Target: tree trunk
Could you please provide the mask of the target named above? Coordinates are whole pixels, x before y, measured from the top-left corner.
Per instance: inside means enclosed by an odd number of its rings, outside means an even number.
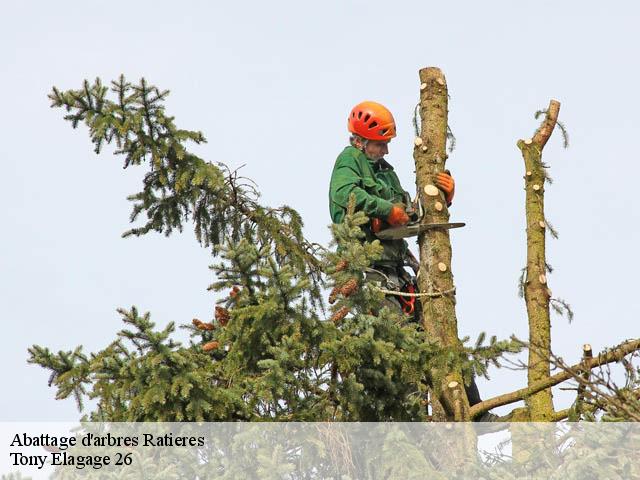
[[[440,69],[432,67],[420,70],[420,100],[421,134],[414,142],[414,154],[417,189],[425,210],[424,223],[443,223],[449,221],[449,215],[444,195],[435,185],[436,174],[445,171],[447,131],[448,96],[445,78]],[[451,247],[448,229],[432,229],[418,236],[420,256],[420,267],[418,275],[418,284],[421,292],[428,292],[434,296],[421,297],[423,317],[422,322],[430,339],[447,348],[456,349],[462,347],[458,335],[455,308],[455,291],[451,269]],[[464,383],[459,369],[454,371],[444,371],[432,372],[434,393],[432,397],[433,418],[438,421],[453,420],[455,416],[462,420],[468,420],[469,404],[464,389],[460,389],[455,400],[448,386],[451,382]]]
[[[542,162],[542,151],[556,124],[560,103],[552,99],[543,123],[532,139],[519,140],[517,144],[521,151],[525,162],[526,217],[527,247],[527,263],[524,278],[524,292],[529,324],[529,336],[528,385],[550,378],[550,353],[551,333],[549,303],[551,292],[548,286],[545,242],[547,225],[544,214],[544,198],[545,168]],[[531,421],[552,421],[554,412],[551,389],[549,388],[533,395],[526,400]]]

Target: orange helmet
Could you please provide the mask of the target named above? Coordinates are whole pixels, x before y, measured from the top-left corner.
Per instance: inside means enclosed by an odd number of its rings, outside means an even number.
[[[370,140],[389,140],[396,136],[396,128],[394,119],[391,113],[387,108],[380,104],[372,101],[364,101],[355,106],[351,111],[348,121],[348,130],[353,133]]]

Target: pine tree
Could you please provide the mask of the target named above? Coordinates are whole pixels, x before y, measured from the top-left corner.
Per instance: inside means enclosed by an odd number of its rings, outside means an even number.
[[[610,402],[638,394],[636,386],[599,396],[584,375],[588,370],[628,356],[640,347],[636,339],[559,373],[530,380],[528,387],[469,406],[460,383],[468,383],[473,375],[487,375],[489,364],[498,367],[504,354],[521,350],[524,342],[480,336],[473,346],[466,345],[469,339],[458,339],[452,295],[422,299],[432,306],[421,325],[385,304],[383,291],[376,284],[364,281],[364,271],[381,253],[379,241],[365,242],[361,227],[369,220],[351,207],[343,223],[332,227],[335,249],[326,249],[304,238],[302,217],[292,207],[268,208],[259,204],[257,186],[223,164],[206,161],[188,150],[188,142],[204,143],[203,133],[179,129],[163,107],[167,94],[143,80],[135,86],[121,77],[107,88],[98,79],[78,90],[61,91],[55,88],[50,96],[53,107],[65,109],[73,128],[85,123],[97,153],[107,144],[115,145],[115,154],[124,156],[124,167],[148,165],[141,192],[129,197],[133,204],[131,222],[146,217],[143,224],[123,234],[139,236],[154,231],[168,235],[192,223],[197,240],[214,255],[216,280],[209,288],[221,295],[209,319],[194,319],[181,326],[191,332],[188,345],[174,340],[175,324],[158,329],[148,313],[141,313],[134,307],[118,310],[126,327],[100,351],[86,354],[81,347],[56,353],[34,344],[28,360],[49,370],[59,399],[74,397],[81,411],[87,398],[98,400],[96,409],[84,415],[91,420],[126,421],[218,421],[222,420],[323,421],[422,421],[430,419],[428,392],[435,392],[446,409],[437,411],[438,419],[471,420],[492,408],[536,395],[567,379],[582,380],[582,406],[587,395],[591,406],[618,418],[629,418],[629,413]],[[424,244],[423,270],[427,276],[434,259],[450,248],[445,237]],[[424,275],[419,281],[442,292],[453,282],[449,273],[436,282]],[[552,420],[572,415],[585,419],[590,413],[583,407],[552,414]],[[416,162],[432,154],[417,142]],[[433,209],[448,218],[442,203],[434,202]],[[446,120],[441,126],[442,140],[447,134]],[[448,252],[445,259],[443,272],[449,272]],[[440,333],[434,334],[435,326],[444,319]],[[437,90],[447,85],[433,78]],[[324,302],[328,290],[329,308]],[[601,405],[608,397],[609,407]]]
[[[333,226],[336,252],[324,250],[303,238],[301,216],[292,208],[269,209],[257,204],[258,190],[222,164],[209,163],[186,150],[186,142],[205,142],[202,133],[178,129],[164,110],[163,101],[168,94],[143,81],[133,86],[122,77],[112,84],[113,101],[100,81],[86,82],[81,90],[62,92],[55,88],[50,96],[53,106],[65,108],[73,127],[86,123],[97,153],[108,143],[116,143],[116,154],[125,156],[125,167],[149,163],[141,192],[129,198],[133,203],[132,221],[146,213],[146,224],[127,231],[124,236],[160,232],[166,235],[192,221],[198,242],[210,248],[219,261],[212,267],[217,277],[209,289],[223,293],[211,319],[182,326],[192,333],[189,346],[173,341],[174,323],[157,330],[148,313],[142,314],[134,307],[118,310],[126,326],[104,350],[86,355],[81,348],[55,354],[40,346],[30,348],[30,361],[52,371],[50,383],[57,388],[57,399],[73,396],[82,410],[84,397],[98,399],[97,409],[87,415],[92,420],[142,421],[249,420],[427,420],[426,394],[435,364],[442,368],[455,364],[470,376],[473,371],[483,373],[489,363],[498,361],[506,345],[449,350],[436,347],[418,325],[398,311],[383,306],[384,295],[375,285],[364,282],[363,272],[382,250],[378,242],[364,242],[360,227],[369,220],[360,212],[351,212],[342,224]],[[322,287],[332,288],[330,311],[323,302]]]

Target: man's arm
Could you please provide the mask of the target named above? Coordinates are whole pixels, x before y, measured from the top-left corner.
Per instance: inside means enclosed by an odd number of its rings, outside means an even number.
[[[351,193],[355,194],[356,204],[356,210],[363,211],[367,216],[386,219],[389,215],[393,206],[392,202],[370,194],[359,185],[364,181],[358,172],[351,165],[343,165],[337,164],[332,177],[331,194],[331,201],[346,209]]]

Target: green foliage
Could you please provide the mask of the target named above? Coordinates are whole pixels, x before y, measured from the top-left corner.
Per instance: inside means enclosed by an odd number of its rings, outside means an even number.
[[[478,337],[473,348],[468,347],[462,352],[470,359],[469,363],[464,362],[464,359],[461,360],[463,367],[463,375],[468,385],[472,374],[473,376],[482,376],[489,379],[488,370],[490,366],[497,368],[502,368],[501,360],[506,353],[517,354],[523,350],[523,346],[521,342],[514,338],[507,340],[498,340],[496,336],[491,336],[487,345],[485,343],[486,337],[486,333],[482,332]],[[469,338],[463,338],[461,342],[466,343]]]
[[[87,396],[98,400],[97,409],[88,416],[93,420],[125,421],[312,420],[418,420],[427,418],[424,402],[431,360],[440,352],[427,341],[423,333],[401,313],[381,306],[383,298],[378,291],[362,283],[361,272],[371,260],[366,256],[380,251],[380,245],[359,242],[364,215],[357,213],[335,228],[340,253],[329,253],[329,262],[349,261],[350,268],[336,273],[335,265],[327,268],[333,281],[340,281],[347,275],[359,277],[360,289],[354,294],[341,300],[334,308],[349,307],[351,313],[339,322],[324,321],[321,309],[310,301],[311,282],[303,269],[299,269],[294,262],[276,263],[267,241],[250,237],[221,248],[221,263],[213,267],[219,279],[210,288],[220,291],[230,288],[233,294],[224,298],[217,307],[228,315],[228,321],[212,320],[209,330],[187,325],[193,335],[190,345],[184,346],[171,339],[173,324],[157,331],[148,314],[140,315],[135,308],[119,311],[127,327],[118,333],[118,338],[104,349],[87,357],[81,349],[55,354],[39,346],[32,347],[30,361],[52,371],[58,398]],[[217,346],[208,352],[202,347],[212,343]]]
[[[163,103],[169,93],[149,84],[143,78],[137,86],[128,82],[122,76],[111,84],[111,92],[115,98],[109,99],[109,89],[97,78],[92,85],[86,80],[80,90],[61,91],[55,87],[49,96],[52,107],[63,108],[68,112],[64,117],[75,129],[81,122],[87,125],[95,152],[99,153],[105,144],[115,143],[115,154],[125,156],[124,167],[149,163],[150,169],[144,178],[142,191],[128,197],[133,203],[131,222],[136,221],[143,212],[147,216],[143,226],[130,229],[124,236],[145,234],[153,230],[168,235],[175,230],[181,231],[186,221],[193,221],[197,240],[205,246],[210,246],[215,253],[227,237],[236,243],[250,231],[274,244],[276,259],[287,256],[301,267],[305,265],[317,281],[319,273],[319,263],[313,254],[317,246],[305,241],[302,232],[303,222],[295,210],[287,206],[276,209],[265,208],[257,203],[258,193],[253,185],[223,164],[208,162],[187,150],[187,142],[199,144],[206,141],[202,132],[179,129],[174,123],[174,118],[166,114]]]
[[[65,398],[72,394],[80,400],[85,395],[98,401],[97,409],[88,416],[91,421],[196,421],[246,418],[248,414],[244,405],[233,396],[233,389],[226,390],[218,388],[219,380],[210,366],[210,357],[193,348],[185,348],[170,338],[175,329],[172,323],[158,332],[148,314],[140,316],[134,306],[131,310],[118,310],[128,328],[118,332],[118,338],[104,349],[88,357],[82,354],[80,346],[74,352],[59,352],[56,356],[47,349],[35,346],[30,349],[30,362],[38,364],[52,371],[54,384],[58,389],[56,398]]]
[[[551,307],[558,315],[562,316],[566,315],[570,324],[574,318],[574,313],[569,304],[564,300],[560,298],[550,298],[549,302]]]
[[[187,325],[192,334],[191,344],[185,347],[171,339],[174,324],[157,331],[148,314],[140,315],[135,308],[119,311],[127,328],[118,333],[118,338],[103,350],[88,357],[80,349],[55,355],[45,348],[35,346],[30,349],[31,361],[52,371],[58,398],[89,396],[98,400],[97,410],[91,413],[89,419],[116,421],[153,421],[286,420],[305,421],[342,420],[346,421],[425,420],[427,416],[425,401],[430,369],[436,362],[463,363],[468,379],[472,372],[486,374],[487,365],[497,360],[510,346],[493,338],[487,347],[481,341],[472,349],[446,354],[427,341],[424,332],[399,311],[382,306],[384,298],[378,290],[363,282],[362,272],[381,250],[378,242],[362,244],[360,225],[367,221],[362,212],[347,216],[344,224],[333,226],[339,253],[327,253],[329,277],[334,285],[357,277],[359,286],[355,292],[337,302],[332,311],[348,308],[350,313],[336,323],[321,319],[322,311],[310,301],[311,280],[292,262],[276,263],[268,241],[251,238],[221,248],[221,263],[213,267],[218,279],[210,288],[217,291],[232,290],[217,307],[228,315],[228,320],[214,319],[209,330]],[[218,346],[206,352],[202,347],[213,342]],[[349,267],[338,270],[335,265],[345,262]]]
[[[344,222],[332,227],[337,247],[336,252],[327,254],[330,264],[334,266],[330,274],[333,286],[343,285],[354,277],[358,283],[357,289],[347,296],[342,295],[333,307],[334,318],[339,311],[349,311],[348,315],[337,320],[335,339],[322,345],[328,359],[334,366],[331,389],[341,401],[335,413],[336,420],[374,421],[383,419],[408,421],[426,418],[425,397],[429,379],[430,364],[440,352],[433,344],[429,343],[424,333],[400,311],[383,305],[385,297],[370,284],[364,283],[363,272],[372,260],[380,256],[381,248],[378,241],[370,243],[360,241],[363,235],[359,227],[368,221],[361,211],[345,218]],[[346,268],[336,272],[335,265],[346,264]]]

